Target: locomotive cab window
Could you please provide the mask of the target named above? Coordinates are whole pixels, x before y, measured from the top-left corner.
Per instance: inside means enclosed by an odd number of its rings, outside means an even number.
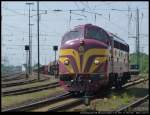
[[[64,43],[66,41],[74,39],[83,37],[83,30],[81,29],[77,29],[79,30],[74,30],[70,31],[63,36],[62,42]]]
[[[99,39],[100,39],[100,36],[98,30],[95,28],[88,28],[86,31],[85,36],[86,38]]]
[[[85,38],[89,39],[93,39],[100,40],[107,39],[108,38],[107,35],[104,30],[103,30],[99,28],[95,28],[91,27],[93,28],[86,28],[85,37]]]

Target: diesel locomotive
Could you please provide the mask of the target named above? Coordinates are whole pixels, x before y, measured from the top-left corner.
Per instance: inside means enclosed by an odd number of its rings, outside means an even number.
[[[102,88],[108,88],[113,86],[117,88],[121,88],[123,84],[124,84],[130,79],[129,66],[129,45],[123,40],[114,34],[107,31],[102,28],[95,25],[89,24],[83,24],[85,25],[81,25],[77,26],[73,29],[68,32],[66,32],[62,38],[61,45],[59,53],[59,70],[60,82],[61,84],[65,89],[66,90],[70,92],[77,92],[81,93],[90,92],[96,92],[100,90]]]

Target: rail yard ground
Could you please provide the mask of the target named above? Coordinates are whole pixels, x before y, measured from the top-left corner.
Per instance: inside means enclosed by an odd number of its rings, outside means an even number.
[[[97,111],[102,112],[100,111],[107,112],[115,111],[117,108],[122,107],[146,95],[147,93],[148,95],[149,89],[149,81],[145,81],[147,82],[143,82],[139,84],[138,84],[126,89],[120,91],[114,92],[114,91],[112,92],[107,96],[103,98],[99,98],[92,100],[89,106],[81,105],[71,109],[68,111],[78,111],[82,112],[89,111]],[[149,110],[149,106],[147,106],[149,105],[143,107],[147,108],[145,110]],[[143,109],[140,111],[144,110],[145,109]],[[148,104],[148,102],[146,103]],[[131,112],[130,110],[129,112]],[[145,111],[147,112],[149,111]]]
[[[9,96],[1,97],[2,103],[2,108],[15,106],[25,104],[23,103],[27,103],[31,101],[34,101],[41,98],[45,98],[49,96],[54,95],[60,92],[60,94],[63,90],[62,88],[58,87],[59,88],[55,87],[57,88],[48,89],[35,92],[31,93],[27,93],[19,95]],[[22,85],[18,85],[4,88],[2,88],[2,92],[16,90],[21,89],[25,89],[29,88],[42,86],[46,84],[49,84],[58,82],[58,79],[55,79],[54,76],[45,75],[41,75],[41,77],[43,77],[42,80],[45,77],[42,76],[47,76],[45,78],[47,80],[41,81],[37,81],[33,83],[29,83],[31,82]],[[34,78],[36,74],[35,72],[34,76]],[[2,96],[2,93],[1,94]]]
[[[44,107],[46,106],[44,106],[37,109],[31,110],[33,112],[43,112],[47,111],[51,108],[53,108],[57,106],[61,106],[68,103],[74,102],[79,99],[72,98],[68,98],[70,99],[65,99],[61,101],[57,102],[59,103],[49,104],[49,106]]]
[[[59,87],[51,89],[50,89],[37,92],[25,94],[12,96],[8,96],[2,97],[2,109],[7,108],[9,108],[22,105],[27,103],[36,102],[38,100],[44,99],[48,97],[54,96],[55,95],[60,94],[64,92],[63,88]]]
[[[117,90],[116,92],[114,91],[110,92],[107,96],[101,97],[95,98],[97,99],[92,100],[89,106],[86,106],[82,104],[67,110],[68,111],[76,111],[80,112],[93,111],[113,111],[122,106],[126,105],[131,102],[145,95],[148,91],[149,86],[148,88],[149,81],[148,81],[141,83],[126,89],[122,90],[118,92]],[[19,106],[31,103],[36,102],[40,100],[46,99],[50,97],[54,97],[65,92],[63,88],[61,87],[57,87],[55,88],[49,89],[36,92],[19,95],[11,96],[6,96],[1,98],[2,102],[2,110],[4,109],[8,109],[14,107],[19,107]],[[29,86],[27,85],[25,85],[26,87],[37,86],[36,84],[40,85],[45,83],[55,81],[55,79],[48,79],[50,80],[39,83],[30,84]],[[41,108],[32,110],[35,111],[47,111],[50,107],[54,106],[50,104],[51,105]],[[144,75],[143,77],[142,75],[139,77],[144,78],[145,78],[149,75]],[[59,105],[64,104],[65,104],[65,101],[63,101],[59,103]],[[75,99],[71,99],[71,100],[67,102],[70,103],[70,102]],[[144,107],[146,107],[145,105]]]
[[[7,77],[2,76],[2,83],[8,83],[14,81],[12,82],[17,82],[18,81],[19,83],[20,80],[25,81],[27,81],[35,79],[36,81],[37,77],[37,73],[33,72],[32,75],[31,75],[27,78],[26,79],[26,74],[22,72],[21,73],[17,73],[12,75],[10,74],[11,75],[7,75]],[[55,78],[53,76],[45,75],[46,74],[41,74],[42,78],[41,76],[41,80],[44,79],[51,78]]]
[[[26,79],[24,74],[23,74],[19,77],[22,79],[16,80],[12,79],[11,81],[2,81],[2,90],[6,90],[11,89],[20,88],[31,87],[40,85],[44,84],[58,81],[58,79],[55,79],[54,76],[50,75],[47,75],[41,74],[41,77],[39,81],[37,78],[37,77],[36,73],[34,73],[27,79]],[[23,76],[25,77],[22,77]]]
[[[149,109],[149,99],[148,99],[143,103],[141,104],[137,107],[131,110],[134,112],[139,111],[139,112],[142,111],[147,111],[148,113]]]
[[[41,86],[47,84],[53,83],[59,81],[55,79],[51,80],[53,79],[48,79],[45,81],[38,82],[38,81],[34,83],[31,83],[17,86],[10,87],[2,88],[2,92],[5,91],[13,90],[18,89],[28,88],[32,87],[36,87]]]

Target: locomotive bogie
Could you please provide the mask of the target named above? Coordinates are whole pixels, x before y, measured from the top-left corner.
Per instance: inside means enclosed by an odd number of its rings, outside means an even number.
[[[106,78],[104,75],[96,74],[94,75],[79,75],[78,77],[68,76],[65,75],[60,77],[60,80],[62,80],[61,84],[67,84],[65,87],[64,85],[65,89],[66,89],[71,92],[95,92],[102,86],[104,86],[108,84],[107,76]],[[69,79],[66,79],[67,78]]]

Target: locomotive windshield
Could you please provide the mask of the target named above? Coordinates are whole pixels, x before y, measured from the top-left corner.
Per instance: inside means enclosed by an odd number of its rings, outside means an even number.
[[[70,31],[64,35],[64,36],[62,40],[63,42],[74,39],[83,37],[83,30],[81,29],[77,30],[74,30]]]
[[[88,28],[86,29],[85,38],[90,39],[94,39],[98,40],[107,39],[108,37],[108,36],[105,31],[99,28],[91,27],[92,28]]]

